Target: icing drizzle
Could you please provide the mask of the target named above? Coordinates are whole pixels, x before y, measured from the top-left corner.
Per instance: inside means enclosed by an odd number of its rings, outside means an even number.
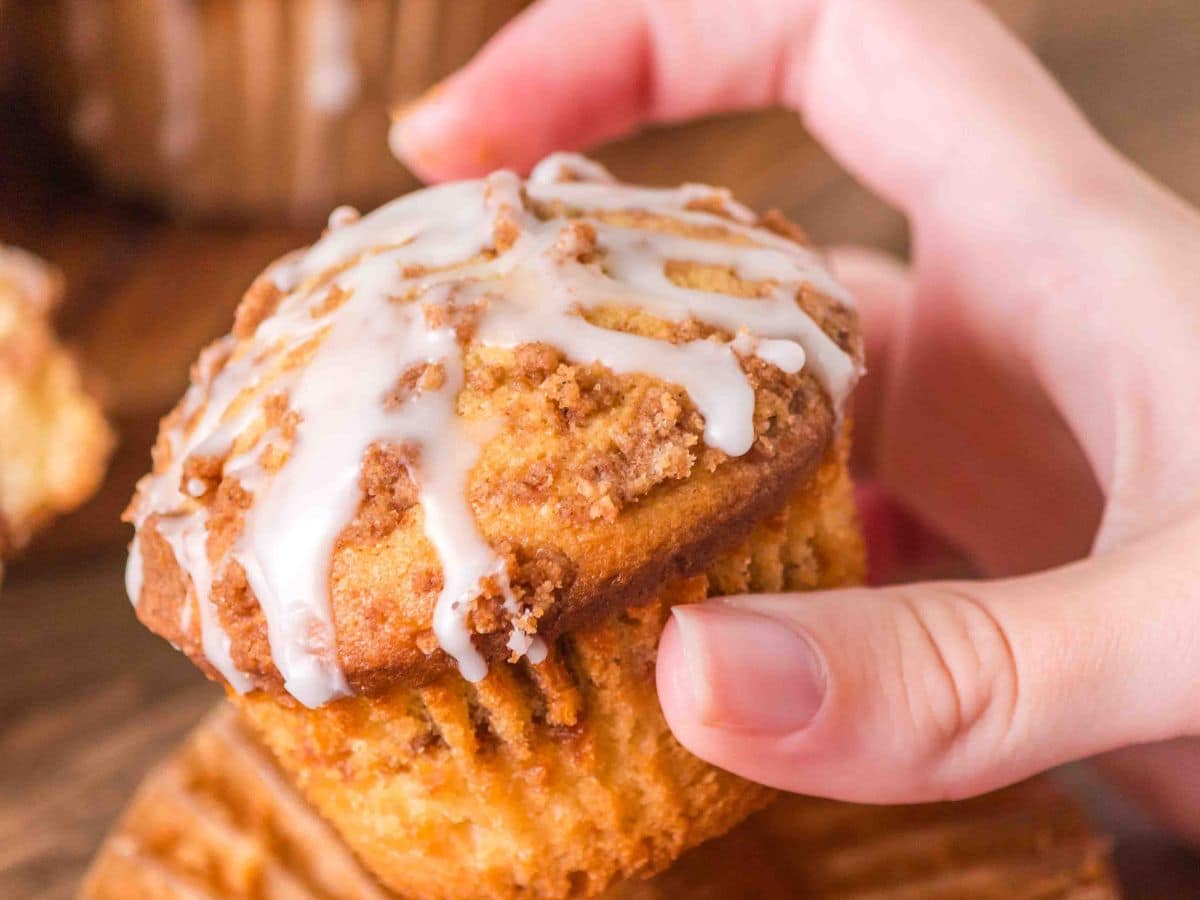
[[[483,180],[434,187],[399,199],[364,217],[339,209],[322,240],[267,272],[283,299],[249,339],[220,341],[205,352],[174,428],[167,432],[168,462],[140,484],[134,520],[140,531],[150,517],[191,581],[205,655],[239,692],[252,686],[234,662],[210,592],[232,561],[242,567],[266,618],[271,654],[289,692],[310,707],[351,693],[336,657],[329,593],[334,544],[358,510],[362,459],[375,443],[403,446],[422,509],[425,532],[443,567],[443,585],[432,623],[438,641],[469,681],[483,679],[488,667],[471,640],[467,617],[484,588],[499,589],[513,625],[507,647],[537,663],[546,647],[523,621],[502,560],[480,534],[467,498],[466,483],[480,449],[455,409],[464,378],[464,349],[453,325],[454,313],[470,309],[475,313],[474,342],[499,348],[544,341],[576,363],[600,363],[617,373],[643,372],[685,389],[705,421],[704,441],[735,457],[753,446],[754,393],[741,366],[751,354],[791,374],[808,365],[839,411],[861,368],[795,302],[804,284],[849,303],[813,252],[753,224],[753,215],[716,189],[691,184],[674,190],[622,186],[597,164],[575,155],[557,154],[539,164],[523,187],[528,199],[564,205],[578,217],[540,219],[528,210],[520,179],[502,170]],[[222,473],[255,497],[233,546],[218,556],[210,545],[203,483],[184,474],[189,458],[224,457]],[[735,336],[673,343],[598,327],[583,316],[589,308],[632,306],[667,321],[698,320]],[[668,260],[727,267],[742,278],[769,285],[762,296],[746,299],[681,287],[665,274]],[[738,236],[740,244],[622,226],[589,216],[592,211],[645,211]],[[435,367],[441,377],[398,403],[383,402],[403,374]],[[282,394],[291,412],[290,433],[264,426],[263,401]],[[141,536],[131,549],[128,582],[135,601],[141,590]],[[603,264],[580,261],[581,227],[599,251]],[[291,353],[308,357],[301,365],[282,365]]]

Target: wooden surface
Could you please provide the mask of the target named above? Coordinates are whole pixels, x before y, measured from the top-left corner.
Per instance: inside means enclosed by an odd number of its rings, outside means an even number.
[[[180,656],[135,624],[122,587],[122,548],[129,534],[117,517],[147,459],[156,419],[181,393],[188,365],[202,343],[226,330],[239,293],[270,258],[313,236],[300,230],[189,228],[164,222],[143,211],[113,208],[95,196],[62,156],[39,141],[25,109],[0,97],[0,239],[32,248],[65,268],[71,284],[60,321],[103,386],[122,439],[108,481],[93,503],[55,525],[9,573],[0,604],[0,822],[0,898],[62,898],[70,896],[91,852],[146,768],[192,725],[216,695]],[[1200,1],[1046,0],[1039,51],[1104,135],[1191,202],[1200,202]],[[900,251],[906,239],[902,219],[849,181],[823,153],[805,141],[791,116],[773,114],[712,121],[689,133],[686,143],[670,136],[622,143],[603,154],[621,176],[656,181],[687,179],[729,184],[751,205],[777,205],[792,213],[821,241],[865,241]],[[1131,822],[1108,797],[1088,785],[1087,796],[1120,830],[1117,857],[1129,894],[1136,897],[1200,897],[1200,860]]]

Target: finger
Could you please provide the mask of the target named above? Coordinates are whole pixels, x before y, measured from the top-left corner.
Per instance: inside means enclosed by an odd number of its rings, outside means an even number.
[[[939,207],[961,225],[1015,211],[1034,197],[1014,192],[1021,185],[1039,193],[1056,188],[1073,172],[1091,176],[1111,155],[1068,98],[1032,54],[979,4],[944,0],[847,0],[821,5],[801,65],[794,65],[781,85],[785,101],[803,112],[807,125],[839,160],[879,193],[913,215]],[[970,197],[972,207],[956,207]]]
[[[932,465],[919,434],[943,412],[957,417],[958,434],[1014,449],[1014,462],[1045,481],[1035,493],[1050,499],[1066,484],[1072,497],[1088,498],[1090,486],[1077,465],[1076,440],[1108,497],[1122,496],[1133,515],[1105,522],[1099,545],[1109,547],[1178,516],[1190,501],[1177,486],[1200,478],[1200,458],[1175,453],[1170,477],[1151,448],[1181,445],[1181,423],[1200,398],[1166,374],[1182,362],[1173,359],[1200,334],[1200,311],[1188,298],[1200,253],[1197,217],[1152,185],[1101,141],[1037,61],[973,4],[942,2],[896,3],[848,0],[827,6],[809,38],[808,62],[789,90],[812,130],[840,160],[870,186],[907,212],[912,223],[915,265],[923,300],[900,350],[891,349],[890,360],[908,384],[889,387],[901,401],[889,408],[887,458],[898,469]],[[1023,548],[1035,542],[990,541],[963,511],[935,523],[973,547],[992,547],[983,562],[996,571],[1018,571],[1032,561]],[[987,495],[960,447],[957,477],[944,479],[963,497]],[[1073,545],[1077,527],[1050,534],[1051,544]],[[929,410],[930,396],[951,400],[956,410]],[[1093,502],[1066,507],[1086,523]],[[1057,457],[1066,463],[1058,474],[1042,460]],[[1060,548],[1049,545],[1044,562],[1062,557]],[[1031,411],[1025,416],[996,415],[1006,409]],[[956,391],[923,390],[950,382]],[[1025,426],[1023,433],[1006,432],[1015,422]],[[961,403],[974,397],[974,411]]]
[[[961,573],[960,556],[901,505],[881,481],[875,480],[878,453],[884,428],[893,351],[903,340],[911,313],[914,287],[907,267],[895,256],[868,247],[848,245],[826,249],[826,256],[839,280],[853,296],[863,332],[865,354],[870,363],[866,375],[855,388],[853,422],[854,433],[852,467],[860,481],[856,489],[856,503],[867,546],[868,584],[886,584],[943,574],[956,562]]]
[[[963,553],[989,574],[1023,574],[1077,559],[1087,554],[1099,516],[1100,499],[1091,470],[1058,415],[1035,384],[1021,378],[1014,383],[1000,378],[973,345],[965,345],[960,335],[933,322],[915,333],[915,288],[910,271],[895,257],[867,248],[848,246],[827,251],[835,273],[855,298],[864,336],[868,370],[854,393],[854,434],[852,463],[856,476],[874,482],[875,491],[860,492],[860,511],[867,540],[870,579],[875,584],[963,574]],[[958,400],[952,409],[939,408],[939,399],[952,392]],[[937,535],[954,538],[956,554]],[[1013,447],[1037,448],[1023,457]]]
[[[474,176],[500,164],[524,171],[550,150],[582,148],[630,131],[647,122],[684,118],[722,109],[764,106],[775,101],[776,77],[793,36],[809,25],[818,0],[791,3],[763,0],[734,4],[719,2],[642,2],[638,0],[551,0],[534,5],[502,31],[466,66],[415,106],[399,110],[392,136],[392,148],[409,167],[426,180]]]
[[[810,595],[747,596],[677,610],[660,646],[657,678],[663,709],[675,736],[696,755],[746,777],[785,789],[855,801],[914,802],[972,795],[1013,782],[1062,762],[1134,743],[1168,739],[1200,729],[1200,608],[1194,588],[1200,567],[1190,549],[1200,540],[1200,520],[1116,552],[1043,575],[998,582],[924,584],[876,591],[852,590]]]
[[[960,0],[803,0],[791,3],[767,0],[748,3],[545,0],[511,23],[470,64],[398,118],[394,144],[401,157],[422,175],[437,179],[479,174],[498,164],[524,169],[550,150],[585,146],[650,121],[675,120],[718,111],[783,103],[803,111],[811,126],[841,160],[882,193],[907,208],[925,202],[935,184],[950,173],[965,174],[991,198],[1004,198],[999,183],[1007,175],[1024,179],[1049,156],[1068,160],[1072,171],[1085,170],[1099,145],[1077,112],[1027,51],[983,10]]]

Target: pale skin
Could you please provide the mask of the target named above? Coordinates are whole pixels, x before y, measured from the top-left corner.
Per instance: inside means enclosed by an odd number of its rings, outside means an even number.
[[[975,795],[1071,760],[1089,758],[1176,833],[1200,846],[1200,237],[1200,216],[1105,145],[1038,62],[982,8],[963,0],[542,0],[494,39],[468,66],[401,117],[394,143],[405,162],[429,181],[474,176],[501,165],[524,169],[550,150],[586,147],[652,122],[677,121],[717,111],[779,105],[790,107],[848,171],[908,215],[914,241],[910,264],[852,247],[832,253],[837,272],[858,297],[871,367],[856,400],[858,464],[873,484],[964,553],[990,578],[800,595],[731,597],[677,611],[661,640],[657,681],[665,717],[682,744],[716,765],[787,790],[864,802],[914,802]],[[868,521],[868,532],[887,540],[886,525]]]

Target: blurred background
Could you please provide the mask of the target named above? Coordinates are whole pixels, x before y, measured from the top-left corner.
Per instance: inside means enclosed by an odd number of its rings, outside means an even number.
[[[227,330],[241,293],[267,261],[315,237],[329,208],[345,201],[369,207],[414,185],[385,151],[386,111],[460,64],[523,3],[516,0],[274,0],[164,0],[0,1],[0,241],[31,249],[64,270],[68,290],[56,324],[75,347],[120,436],[107,481],[88,505],[52,525],[6,572],[0,606],[0,897],[68,898],[103,833],[148,767],[193,724],[218,695],[183,658],[137,625],[123,593],[123,550],[131,532],[118,517],[145,468],[158,419],[180,395],[199,347]],[[992,5],[1027,40],[1110,141],[1188,201],[1200,204],[1200,2],[1190,0],[996,0]],[[781,208],[820,242],[860,242],[904,252],[904,220],[851,181],[787,113],[766,111],[655,131],[605,147],[598,155],[622,179],[655,183],[702,181],[729,186],[753,208]],[[1132,897],[1200,897],[1200,860],[1155,834],[1075,769],[1067,775],[1105,825],[1117,833],[1116,860]]]

